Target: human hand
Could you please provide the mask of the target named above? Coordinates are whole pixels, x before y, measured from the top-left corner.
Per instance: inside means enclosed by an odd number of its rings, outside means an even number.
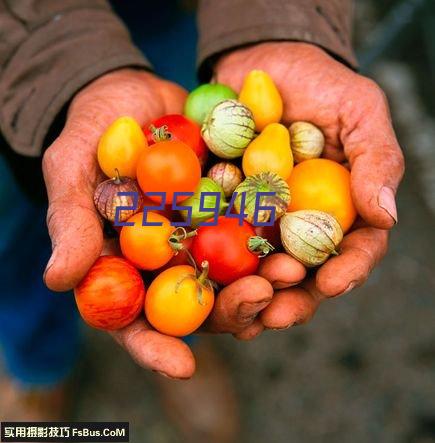
[[[162,80],[150,73],[129,69],[123,69],[103,76],[85,87],[72,101],[64,130],[44,154],[43,167],[49,201],[47,220],[53,247],[53,252],[44,276],[47,286],[56,291],[69,290],[77,285],[101,253],[114,253],[114,242],[103,242],[102,222],[93,204],[93,193],[98,183],[105,178],[99,170],[96,155],[98,141],[107,126],[120,116],[129,115],[136,119],[141,125],[165,114],[182,112],[186,93],[176,85]],[[143,317],[121,330],[113,332],[112,336],[125,348],[139,365],[176,378],[189,378],[195,371],[194,357],[188,346],[179,339],[163,335],[152,329]],[[225,288],[217,299],[216,305],[204,330],[215,332],[237,332],[251,324],[256,314],[270,302],[273,292],[269,282],[257,276],[248,277]]]
[[[259,272],[261,276],[270,281],[277,291],[271,302],[255,323],[267,328],[280,329],[308,321],[312,316],[322,300],[344,294],[364,283],[371,271],[387,251],[388,230],[397,222],[395,195],[404,171],[404,160],[392,127],[387,102],[381,89],[371,80],[357,74],[332,58],[325,51],[310,44],[286,42],[274,42],[261,44],[237,50],[221,57],[215,68],[215,77],[218,82],[227,84],[239,91],[246,74],[253,69],[263,69],[269,73],[279,88],[284,104],[283,121],[288,124],[293,121],[310,121],[324,132],[326,143],[323,156],[342,163],[348,163],[351,170],[351,188],[352,196],[360,218],[350,233],[345,236],[340,248],[341,254],[332,258],[318,269],[314,277],[295,288],[290,288],[292,282],[287,276],[300,266],[297,262],[285,254],[276,254],[263,260]],[[251,326],[243,332],[247,338],[254,337],[261,328]]]

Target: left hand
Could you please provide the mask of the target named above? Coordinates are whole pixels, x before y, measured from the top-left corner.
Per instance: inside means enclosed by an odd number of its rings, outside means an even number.
[[[393,129],[385,95],[375,82],[356,73],[331,57],[323,50],[311,44],[287,42],[269,42],[240,49],[223,56],[214,68],[217,82],[227,84],[239,91],[246,74],[253,69],[264,69],[274,80],[282,96],[284,104],[283,120],[285,124],[295,121],[310,121],[324,132],[326,143],[323,156],[341,163],[348,162],[351,170],[351,188],[352,196],[360,218],[340,246],[341,255],[332,258],[318,269],[314,277],[296,287],[289,275],[294,275],[301,266],[298,262],[285,254],[276,254],[263,260],[259,271],[260,275],[270,281],[276,292],[271,303],[261,313],[258,319],[238,334],[238,338],[254,338],[263,328],[282,329],[309,321],[322,300],[344,294],[363,284],[387,251],[388,232],[397,222],[395,195],[404,172],[404,160]]]

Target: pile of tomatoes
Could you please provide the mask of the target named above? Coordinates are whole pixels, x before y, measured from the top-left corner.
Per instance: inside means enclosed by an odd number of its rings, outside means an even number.
[[[231,201],[225,203],[228,207],[225,214],[201,207],[205,211],[209,210],[212,221],[203,222],[195,229],[179,214],[186,209],[182,204],[194,194],[209,169],[223,160],[210,152],[201,135],[201,124],[208,112],[222,100],[238,98],[235,92],[225,85],[203,85],[192,92],[187,101],[185,115],[165,115],[142,128],[132,117],[121,117],[111,124],[101,138],[98,148],[98,161],[101,169],[113,184],[124,183],[123,195],[107,195],[102,208],[96,204],[101,215],[116,229],[122,256],[108,255],[99,258],[75,290],[77,306],[84,320],[93,327],[108,330],[123,328],[144,314],[149,323],[158,331],[173,336],[185,336],[197,330],[209,315],[213,307],[216,289],[248,275],[255,274],[262,256],[281,246],[276,223],[269,227],[255,226],[245,220],[243,211],[235,211]],[[346,231],[354,221],[356,213],[351,200],[349,172],[341,165],[325,159],[306,160],[295,166],[289,145],[285,154],[286,164],[277,164],[277,170],[285,172],[292,199],[288,210],[309,209],[326,210],[334,215]],[[267,125],[280,123],[282,113],[282,103],[271,79],[265,74],[265,88],[245,90],[239,99],[252,106],[258,137],[266,138],[271,132]],[[274,138],[269,136],[267,143],[257,144],[255,155],[243,158],[243,168],[240,159],[232,159],[232,163],[244,171],[260,169],[270,160],[274,146]],[[108,205],[116,205],[116,221],[109,217]],[[140,196],[124,190],[130,187],[139,191]],[[130,215],[124,221],[122,214]]]

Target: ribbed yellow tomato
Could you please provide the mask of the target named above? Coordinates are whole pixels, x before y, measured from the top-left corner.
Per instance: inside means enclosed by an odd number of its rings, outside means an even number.
[[[142,152],[148,145],[144,134],[139,124],[131,117],[125,116],[117,119],[106,129],[99,142],[97,154],[100,167],[104,173],[109,177],[116,177],[116,168],[120,175],[132,178],[136,178],[136,169],[139,157]]]
[[[344,166],[331,160],[318,158],[304,161],[295,166],[287,182],[290,188],[291,196],[291,200],[288,211],[295,211],[305,209],[313,209],[327,212],[334,216],[340,224],[344,232],[348,231],[354,222],[357,214],[351,195],[350,173]]]

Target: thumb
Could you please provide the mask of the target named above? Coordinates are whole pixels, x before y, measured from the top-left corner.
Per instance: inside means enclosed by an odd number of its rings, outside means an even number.
[[[77,285],[100,254],[103,246],[103,236],[101,222],[93,204],[93,192],[97,175],[94,156],[86,146],[79,146],[81,140],[69,140],[69,136],[61,135],[45,153],[43,160],[43,170],[49,202],[47,217],[47,222],[53,250],[44,274],[44,281],[49,288],[55,291],[68,291]],[[75,141],[74,149],[67,149]]]
[[[351,167],[351,185],[352,195],[357,211],[368,224],[379,229],[390,229],[398,221],[395,197],[399,185],[404,173],[404,159],[391,123],[388,107],[383,93],[378,87],[374,87],[374,93],[368,95],[370,106],[365,110],[362,118],[357,122],[348,122],[347,126],[353,130],[344,130],[343,144],[346,156],[349,160]]]

